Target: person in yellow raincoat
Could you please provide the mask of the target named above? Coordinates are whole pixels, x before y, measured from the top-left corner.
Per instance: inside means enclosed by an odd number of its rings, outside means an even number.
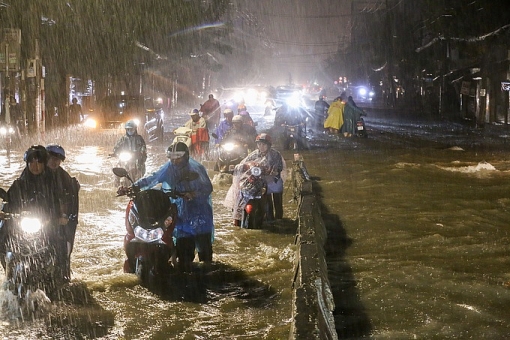
[[[341,96],[335,99],[331,104],[328,110],[328,115],[324,123],[324,128],[330,132],[328,133],[337,135],[344,122],[343,120],[343,116],[345,104]]]

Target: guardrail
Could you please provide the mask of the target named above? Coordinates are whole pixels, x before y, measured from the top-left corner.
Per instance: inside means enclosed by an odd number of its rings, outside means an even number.
[[[291,177],[294,195],[298,203],[298,228],[295,239],[296,253],[292,286],[293,292],[293,306],[292,315],[293,319],[289,339],[323,339],[334,340],[338,339],[333,314],[335,307],[334,300],[331,290],[327,272],[326,256],[324,248],[327,237],[327,232],[321,216],[320,206],[313,191],[313,185],[303,160],[299,154],[295,154]]]

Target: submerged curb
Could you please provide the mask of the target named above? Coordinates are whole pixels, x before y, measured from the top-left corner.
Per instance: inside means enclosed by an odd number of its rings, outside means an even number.
[[[333,314],[335,306],[327,271],[326,256],[324,248],[327,237],[327,232],[321,215],[319,202],[313,192],[313,184],[307,171],[303,159],[297,153],[294,157],[291,180],[295,198],[298,204],[298,227],[295,240],[296,253],[292,286],[293,294],[292,323],[289,339],[329,339],[334,340],[338,339]]]

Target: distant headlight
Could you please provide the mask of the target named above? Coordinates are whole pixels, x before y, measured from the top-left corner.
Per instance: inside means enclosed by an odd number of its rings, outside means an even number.
[[[140,119],[135,118],[135,119],[132,120],[135,122],[135,123],[138,128],[140,125]]]
[[[40,231],[42,227],[42,223],[40,219],[36,218],[25,217],[21,219],[21,228],[24,232],[32,234]]]
[[[158,228],[150,230],[147,230],[139,226],[138,226],[134,228],[134,231],[135,237],[145,242],[154,242],[158,241],[162,239],[164,233],[162,228]]]
[[[225,143],[222,147],[223,149],[227,151],[231,151],[235,148],[235,144],[233,143]]]
[[[372,97],[376,94],[375,93],[374,91],[370,91],[369,94],[370,97]]]
[[[358,92],[360,94],[358,95],[365,96],[367,94],[367,90],[364,88],[360,88]]]
[[[95,128],[97,127],[97,123],[94,119],[90,118],[88,118],[84,121],[83,125],[88,128]]]

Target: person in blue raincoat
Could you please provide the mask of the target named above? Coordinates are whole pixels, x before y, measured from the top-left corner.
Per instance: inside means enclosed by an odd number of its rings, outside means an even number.
[[[173,190],[185,194],[175,199],[170,199],[178,206],[178,217],[173,234],[179,266],[182,271],[191,272],[191,265],[195,256],[195,247],[201,262],[210,263],[212,259],[212,243],[214,236],[213,211],[211,194],[213,189],[211,182],[204,166],[189,156],[189,150],[185,143],[179,142],[170,146],[167,151],[167,157],[171,159],[152,174],[140,179],[133,184],[141,190],[148,189],[160,184],[163,191]]]

